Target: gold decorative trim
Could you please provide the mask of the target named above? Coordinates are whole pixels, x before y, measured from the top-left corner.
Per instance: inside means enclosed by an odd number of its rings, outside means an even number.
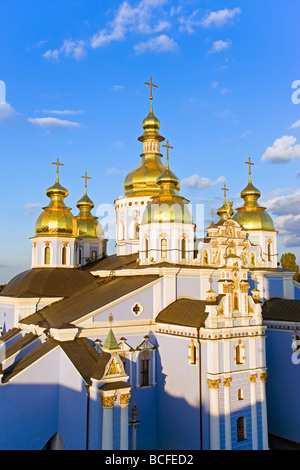
[[[250,374],[250,382],[252,383],[256,383],[256,380],[258,376],[257,374]]]
[[[115,402],[116,398],[114,395],[110,396],[107,396],[101,395],[102,405],[105,407],[113,407]]]
[[[265,372],[260,374],[260,378],[262,382],[265,382],[268,374]]]
[[[226,377],[225,379],[224,377],[223,385],[224,383],[224,387],[229,387],[232,380],[232,378],[230,377]]]
[[[210,389],[218,389],[219,387],[220,381],[221,383],[220,379],[207,379],[207,382]]]
[[[130,393],[124,393],[126,394],[121,394],[120,397],[120,404],[123,405],[128,405],[129,403],[129,402],[131,395]]]

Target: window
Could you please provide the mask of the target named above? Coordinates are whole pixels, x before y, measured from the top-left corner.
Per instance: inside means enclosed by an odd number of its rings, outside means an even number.
[[[196,347],[193,342],[191,346],[191,355],[190,364],[195,365],[196,363]]]
[[[268,261],[271,262],[271,242],[269,242],[268,245]]]
[[[241,344],[241,340],[240,339],[238,343],[235,347],[235,359],[236,365],[239,365],[244,364],[244,359],[245,359],[243,355],[243,350],[245,347],[245,346]]]
[[[238,400],[243,400],[244,398],[243,389],[238,389]]]
[[[161,258],[167,258],[167,241],[165,238],[161,240]]]
[[[141,387],[149,386],[150,385],[149,380],[149,364],[150,362],[148,358],[144,359],[141,359]]]
[[[186,259],[186,242],[185,238],[182,238],[181,243],[181,249],[182,255],[182,259]]]
[[[79,248],[79,263],[81,266],[82,262],[82,250],[83,249]]]
[[[95,260],[97,259],[97,251],[92,251],[92,259]]]
[[[206,265],[208,264],[208,252],[205,250],[203,254],[203,264]]]
[[[140,227],[138,223],[136,223],[134,229],[135,229],[134,232],[134,239],[137,239],[135,240],[139,239],[139,235]]]
[[[50,248],[48,245],[46,248],[45,246],[44,255],[44,264],[48,265],[49,263],[50,265]]]
[[[61,261],[62,265],[66,265],[66,247],[64,247],[62,248],[61,257]]]
[[[148,239],[145,239],[145,256],[147,260],[149,256],[149,243]]]
[[[245,430],[245,418],[243,417],[239,417],[237,420],[237,440],[238,442],[242,441],[246,439]]]
[[[250,266],[253,266],[251,267],[255,266],[255,254],[252,252],[250,256]]]

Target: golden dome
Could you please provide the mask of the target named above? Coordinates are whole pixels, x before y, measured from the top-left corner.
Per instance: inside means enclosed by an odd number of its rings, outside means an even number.
[[[35,234],[38,236],[74,236],[75,220],[73,214],[70,212],[70,208],[65,206],[64,200],[68,195],[67,189],[60,185],[58,175],[58,169],[57,171],[56,181],[54,185],[47,189],[46,194],[51,200],[48,206],[43,208],[43,211],[38,218],[35,227]]]
[[[87,192],[87,185],[85,182],[85,189],[84,196],[77,202],[77,206],[80,212],[75,218],[76,220],[76,235],[80,237],[89,237],[100,238],[104,237],[104,231],[101,225],[98,221],[98,218],[92,215],[91,211],[94,207],[93,201],[88,197]],[[85,173],[85,178],[87,182],[87,176]]]
[[[231,207],[232,205],[232,203],[227,202],[226,195],[226,191],[228,191],[225,184],[224,183],[224,187],[220,189],[224,190],[224,194],[223,205],[217,210],[217,214],[220,218],[220,221],[216,224],[218,225],[222,224],[224,220],[226,220],[231,217],[234,213],[234,212]]]
[[[161,161],[162,156],[159,152],[159,143],[165,139],[159,133],[160,123],[154,114],[151,100],[150,111],[148,115],[144,120],[143,123],[144,134],[137,139],[142,142],[143,142],[144,152],[141,156],[142,160],[141,164],[127,175],[124,182],[125,196],[153,196],[158,194],[160,190],[157,184],[157,178],[161,175],[165,168]]]
[[[248,184],[241,193],[241,196],[244,200],[244,204],[242,207],[238,208],[232,219],[236,221],[240,224],[243,229],[248,230],[260,230],[275,231],[274,224],[272,219],[266,211],[266,208],[259,205],[257,201],[261,195],[260,191],[252,184],[251,175],[250,165],[254,165],[250,162],[246,162],[249,166],[249,180]]]
[[[144,212],[142,219],[142,224],[153,223],[161,223],[165,222],[176,223],[174,222],[183,223],[188,223],[193,224],[193,219],[192,214],[188,206],[188,201],[179,194],[178,187],[178,183],[179,181],[176,175],[169,169],[168,158],[167,156],[167,164],[165,170],[157,180],[157,185],[159,186],[160,190],[159,194],[153,198],[151,203],[147,207]]]

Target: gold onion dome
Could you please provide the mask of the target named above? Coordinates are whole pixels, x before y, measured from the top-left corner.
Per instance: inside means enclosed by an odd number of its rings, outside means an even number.
[[[35,227],[35,234],[41,236],[73,236],[75,229],[75,220],[73,215],[71,212],[69,207],[65,206],[64,200],[68,195],[68,190],[59,183],[59,166],[62,165],[57,158],[56,166],[57,164],[56,180],[54,185],[47,189],[46,194],[50,199],[49,205],[43,208],[43,211],[38,218]]]
[[[162,155],[159,150],[159,146],[160,142],[165,141],[164,137],[159,134],[160,126],[160,122],[153,112],[153,106],[152,87],[157,87],[157,85],[153,85],[152,76],[149,83],[144,83],[150,86],[150,110],[148,115],[143,121],[144,134],[137,139],[143,143],[143,152],[141,155],[142,160],[139,166],[128,174],[125,179],[124,184],[125,196],[129,197],[140,196],[154,196],[159,194],[160,188],[157,183],[157,179],[163,172],[166,169],[161,160]],[[179,179],[178,181],[178,189],[179,187]]]
[[[267,212],[265,207],[259,206],[258,202],[257,202],[261,195],[260,191],[252,184],[251,173],[251,164],[250,157],[248,162],[245,163],[249,165],[249,181],[247,186],[242,190],[241,195],[242,199],[244,199],[244,204],[241,208],[237,208],[237,212],[233,215],[233,220],[237,221],[245,230],[266,230],[275,231],[273,220]]]
[[[87,192],[87,179],[91,179],[87,175],[87,173],[84,174],[86,175],[81,177],[85,179],[85,191],[83,197],[78,201],[76,205],[79,210],[79,214],[75,217],[76,221],[76,235],[80,237],[103,237],[104,233],[103,229],[101,225],[98,221],[98,218],[92,215],[91,212],[94,207],[93,201],[88,197]]]
[[[193,224],[192,214],[188,206],[188,202],[184,197],[180,196],[178,189],[178,178],[169,168],[169,158],[167,154],[167,164],[165,170],[157,179],[157,184],[160,189],[159,195],[153,197],[151,202],[145,209],[142,220],[142,224],[153,223],[161,223],[166,222],[175,223],[188,223]],[[166,147],[168,152],[170,147],[168,141]]]

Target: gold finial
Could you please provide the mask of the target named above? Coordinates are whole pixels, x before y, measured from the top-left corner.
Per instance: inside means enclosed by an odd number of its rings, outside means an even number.
[[[85,179],[85,194],[87,194],[87,180],[92,178],[87,176],[87,172],[86,171],[84,176],[82,176],[80,177]]]
[[[223,188],[221,188],[224,192],[224,203],[226,203],[226,191],[228,191],[227,187],[226,189],[226,185],[225,183]]]
[[[144,84],[149,85],[150,89],[150,100],[154,99],[153,98],[152,93],[153,86],[154,87],[158,88],[158,86],[153,83],[152,78],[151,76],[150,78],[150,82],[144,82]]]
[[[248,161],[245,162],[245,165],[246,163],[249,167],[249,183],[251,183],[251,165],[254,165],[254,163],[252,163],[250,157],[249,157]]]
[[[168,170],[169,166],[169,149],[171,149],[175,148],[169,145],[169,140],[165,141],[168,143],[165,145],[161,145],[167,149],[167,163],[166,167]]]
[[[59,166],[63,166],[64,165],[59,162],[59,158],[58,157],[56,162],[53,162],[51,163],[57,166],[57,168],[56,175],[57,173],[56,180],[57,184],[59,181]]]
[[[214,223],[214,219],[213,218],[214,214],[214,210],[212,208],[211,213],[212,219],[212,223]]]

